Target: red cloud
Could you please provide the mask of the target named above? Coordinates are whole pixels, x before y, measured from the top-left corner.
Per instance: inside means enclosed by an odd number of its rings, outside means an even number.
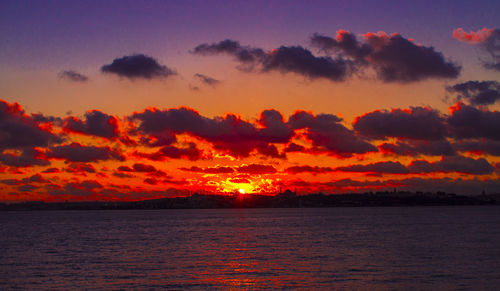
[[[75,142],[71,143],[72,144],[53,147],[50,147],[46,154],[48,158],[60,159],[64,159],[68,161],[75,162],[92,162],[106,160],[123,160],[126,158],[116,150],[111,148],[108,146],[99,147],[101,146],[85,146]]]
[[[487,28],[483,28],[479,30],[475,31],[470,31],[469,33],[465,32],[462,28],[458,28],[453,30],[453,34],[452,34],[454,38],[462,42],[473,43],[479,43],[483,42],[489,38],[492,34],[494,31],[494,29]]]

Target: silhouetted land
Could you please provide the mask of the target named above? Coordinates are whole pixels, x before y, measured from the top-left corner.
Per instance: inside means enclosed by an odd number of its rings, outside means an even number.
[[[289,208],[312,207],[358,207],[381,206],[422,206],[445,205],[500,205],[500,194],[496,194],[472,196],[465,196],[440,192],[436,193],[384,192],[357,194],[344,194],[328,195],[320,193],[296,196],[293,191],[288,191],[275,195],[240,194],[236,195],[206,195],[194,194],[188,197],[180,197],[128,202],[103,202],[99,201],[89,202],[54,202],[48,203],[35,201],[9,204],[0,204],[0,210],[8,211],[21,210],[95,210],[118,209],[193,209],[216,208]]]

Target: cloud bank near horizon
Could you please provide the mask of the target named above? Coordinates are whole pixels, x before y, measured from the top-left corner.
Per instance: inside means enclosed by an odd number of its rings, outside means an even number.
[[[256,119],[247,120],[234,113],[212,117],[203,116],[194,109],[186,107],[161,109],[152,107],[121,117],[90,109],[83,117],[69,116],[63,118],[27,113],[19,104],[0,101],[0,151],[0,188],[7,194],[2,200],[31,200],[36,198],[46,200],[128,200],[159,197],[162,189],[168,189],[169,195],[184,195],[186,190],[203,189],[214,191],[230,191],[240,187],[249,187],[249,191],[272,192],[281,187],[296,187],[307,192],[322,191],[339,192],[375,190],[395,187],[414,190],[416,178],[424,185],[434,185],[439,189],[446,185],[453,190],[452,181],[478,193],[480,181],[500,191],[498,158],[500,154],[500,112],[481,109],[460,102],[450,108],[450,114],[426,107],[414,107],[372,111],[359,116],[350,123],[333,114],[320,114],[299,110],[287,117],[275,109],[263,110]],[[329,166],[314,164],[325,159],[329,159]]]

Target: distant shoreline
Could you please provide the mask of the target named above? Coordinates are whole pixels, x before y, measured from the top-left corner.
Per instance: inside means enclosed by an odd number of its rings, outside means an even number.
[[[354,194],[325,194],[319,193],[304,195],[298,195],[288,190],[274,196],[251,194],[223,195],[204,195],[196,194],[186,197],[165,198],[149,200],[122,202],[100,201],[74,202],[48,202],[34,201],[8,204],[0,203],[0,211],[32,211],[55,210],[110,210],[133,209],[219,209],[242,208],[311,208],[334,207],[362,207],[407,206],[454,206],[477,205],[500,205],[500,194],[469,196],[437,192],[439,193],[385,192]]]

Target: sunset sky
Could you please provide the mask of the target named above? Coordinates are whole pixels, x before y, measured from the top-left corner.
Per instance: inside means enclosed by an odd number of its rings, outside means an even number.
[[[397,190],[420,191],[443,191],[463,194],[500,193],[500,1],[494,1],[311,1],[0,1],[0,201],[133,200],[187,195],[190,191],[276,193],[281,189],[296,189],[299,194],[318,192],[337,193]]]

